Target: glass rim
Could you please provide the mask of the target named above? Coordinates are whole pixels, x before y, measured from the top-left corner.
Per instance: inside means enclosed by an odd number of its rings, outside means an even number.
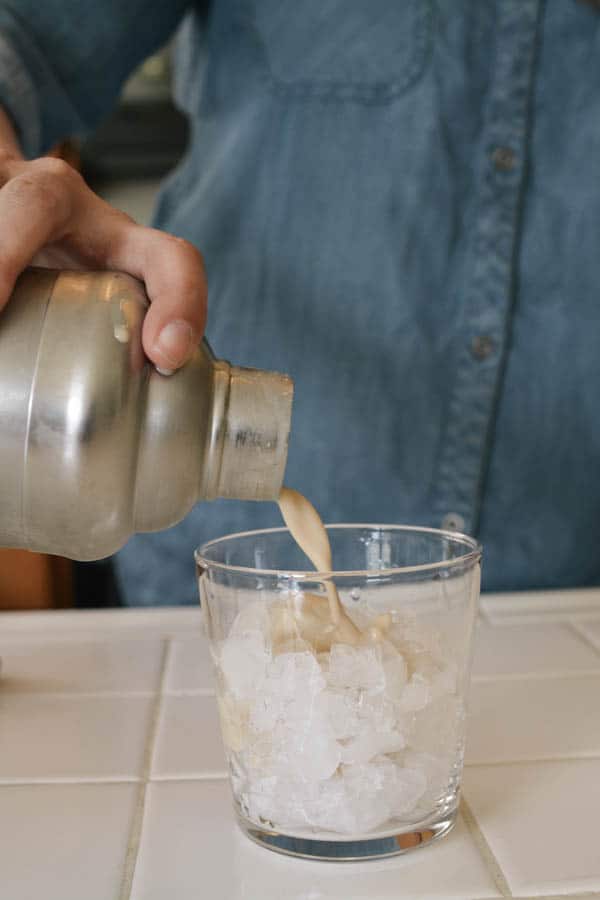
[[[246,575],[283,577],[298,581],[322,580],[333,578],[378,578],[417,573],[425,573],[477,562],[482,557],[482,545],[474,538],[461,532],[452,531],[423,526],[393,525],[366,523],[329,523],[324,526],[327,531],[334,530],[367,529],[375,531],[390,531],[429,534],[457,541],[469,548],[467,552],[451,559],[415,565],[377,569],[316,571],[316,570],[268,569],[228,564],[206,559],[204,555],[211,547],[236,539],[279,533],[290,534],[290,530],[284,526],[236,532],[213,539],[199,546],[194,552],[195,562],[204,570],[210,568],[228,572]]]

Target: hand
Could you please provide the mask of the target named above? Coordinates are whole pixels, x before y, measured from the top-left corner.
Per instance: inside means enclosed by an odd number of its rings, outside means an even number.
[[[10,143],[0,153],[0,310],[9,299],[17,277],[29,264],[72,269],[113,269],[129,273],[144,281],[151,304],[143,326],[142,340],[145,353],[157,367],[166,372],[174,370],[186,362],[201,338],[206,320],[206,279],[201,255],[189,242],[157,230],[140,226],[124,213],[110,206],[90,190],[80,175],[66,162],[52,158],[40,158],[28,163]]]

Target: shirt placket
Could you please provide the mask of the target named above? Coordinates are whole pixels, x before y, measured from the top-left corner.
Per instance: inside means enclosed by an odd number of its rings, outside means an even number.
[[[465,269],[466,277],[461,316],[462,326],[452,393],[448,408],[445,437],[439,461],[435,507],[436,520],[443,527],[474,533],[477,529],[481,498],[510,333],[510,323],[515,291],[514,275],[525,172],[530,108],[541,0],[499,0],[495,63],[481,144],[477,199]]]

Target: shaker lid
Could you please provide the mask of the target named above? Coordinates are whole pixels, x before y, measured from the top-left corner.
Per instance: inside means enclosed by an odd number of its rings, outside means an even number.
[[[231,366],[229,392],[223,423],[221,463],[214,493],[218,497],[245,500],[273,500],[278,497],[283,481],[287,457],[293,394],[293,382],[286,375],[254,369]]]

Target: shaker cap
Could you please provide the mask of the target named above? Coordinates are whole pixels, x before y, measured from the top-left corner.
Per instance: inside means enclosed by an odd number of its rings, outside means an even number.
[[[276,500],[282,485],[287,457],[293,395],[293,381],[285,375],[255,369],[231,366],[228,400],[224,413],[221,461],[214,496],[244,500]]]

